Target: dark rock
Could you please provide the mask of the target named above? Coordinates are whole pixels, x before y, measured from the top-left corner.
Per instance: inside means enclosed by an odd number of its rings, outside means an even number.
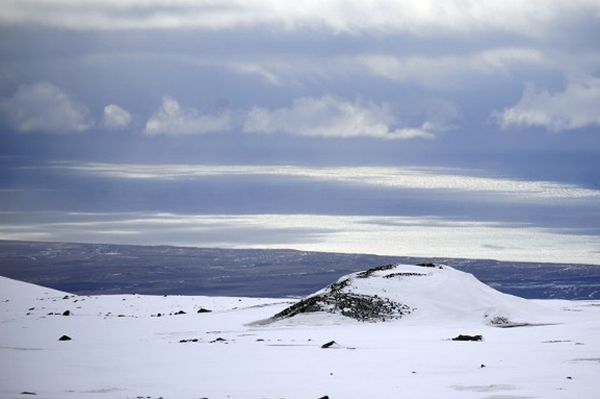
[[[451,339],[454,341],[482,341],[482,335],[465,335],[461,334],[457,336]]]
[[[61,299],[65,300],[70,298],[68,297],[70,296],[66,295]]]
[[[208,309],[202,308],[201,308],[196,312],[199,313],[208,313],[213,311]]]
[[[566,379],[572,380],[572,377],[571,376],[567,376]]]
[[[178,310],[180,311],[174,313],[174,315],[181,315],[186,314],[186,312],[182,310]]]
[[[23,395],[37,395],[36,393],[27,391],[24,391],[19,394]]]
[[[209,342],[211,343],[222,342],[226,342],[227,340],[221,337],[219,337],[214,340]]]
[[[507,326],[513,324],[507,317],[503,316],[496,316],[490,320],[490,324],[494,325],[495,326]]]
[[[72,338],[66,335],[63,335],[57,340],[62,341],[68,341],[72,340]]]
[[[421,273],[404,272],[401,272],[397,273],[393,273],[383,276],[385,278],[403,277],[418,276],[427,276],[427,274]]]
[[[485,364],[481,364],[480,367],[480,368],[484,368],[487,366]]]
[[[299,314],[323,311],[331,313],[338,313],[344,316],[361,321],[383,321],[393,319],[397,319],[414,311],[409,306],[392,301],[388,299],[374,296],[340,292],[332,284],[330,292],[313,296],[306,298],[287,308],[273,316],[272,320],[277,320],[292,317]],[[344,280],[336,284],[344,283]]]
[[[392,264],[388,264],[382,266],[371,268],[365,271],[356,274],[357,279],[358,278],[366,278],[370,276],[374,273],[378,271],[382,271],[389,270],[393,269],[396,265]]]
[[[35,307],[32,307],[27,310],[31,311],[35,310]]]
[[[329,348],[335,344],[336,344],[336,342],[332,340],[333,341],[330,341],[322,345],[322,346],[320,347],[324,349]]]
[[[330,398],[326,395],[319,398],[320,399],[328,399]]]
[[[71,314],[70,310],[65,310],[62,314],[62,316],[70,316]]]

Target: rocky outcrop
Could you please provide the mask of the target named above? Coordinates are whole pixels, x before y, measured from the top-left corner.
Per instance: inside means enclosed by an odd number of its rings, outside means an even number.
[[[332,284],[323,291],[308,297],[283,310],[272,317],[271,321],[275,321],[293,317],[300,314],[322,312],[337,314],[360,321],[369,322],[385,321],[400,318],[412,312],[411,306],[396,302],[384,297],[354,292],[350,287],[354,279],[367,279],[372,277],[375,273],[394,269],[396,265],[391,264],[373,268],[351,275]]]

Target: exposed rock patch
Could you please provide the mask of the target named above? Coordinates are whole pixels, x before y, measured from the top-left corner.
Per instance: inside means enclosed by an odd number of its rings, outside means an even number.
[[[321,312],[335,313],[361,321],[383,321],[400,318],[405,315],[409,314],[412,310],[409,306],[392,301],[388,299],[375,296],[341,292],[337,291],[331,291],[331,292],[308,297],[276,314],[273,318],[274,320],[288,318],[304,313]]]
[[[367,278],[374,274],[376,272],[381,271],[385,271],[390,270],[396,267],[396,265],[392,264],[389,264],[385,265],[368,269],[365,271],[357,273],[356,276],[358,278]]]
[[[467,335],[461,334],[457,336],[453,338],[452,337],[452,341],[478,341],[476,342],[482,341],[483,338],[482,335]]]

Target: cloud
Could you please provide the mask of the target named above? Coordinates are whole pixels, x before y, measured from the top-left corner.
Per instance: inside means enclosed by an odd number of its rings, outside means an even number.
[[[287,108],[269,109],[255,106],[248,114],[243,127],[243,132],[258,133],[269,133],[282,132],[302,136],[347,138],[352,137],[370,137],[388,139],[433,138],[433,132],[427,129],[431,127],[427,122],[416,128],[392,128],[395,118],[389,105],[385,104],[380,105],[373,103],[362,104],[358,102],[352,103],[329,96],[318,98],[300,98],[294,100],[291,107]]]
[[[31,0],[4,0],[0,23],[11,25],[36,25],[83,30],[132,29],[200,29],[217,30],[254,27],[275,27],[291,31],[302,29],[326,29],[333,32],[358,33],[406,32],[418,35],[429,35],[444,32],[470,33],[489,30],[542,37],[555,25],[574,21],[573,15],[593,18],[598,15],[600,4],[594,0],[530,0],[526,2],[507,2],[503,0],[488,0],[472,1],[450,0],[441,5],[436,0],[382,0],[365,2],[361,0],[304,1],[301,8],[291,2],[268,0],[193,1],[189,0],[123,0],[119,1],[89,0],[84,2],[57,0],[49,0],[42,2]]]
[[[373,74],[388,79],[401,82],[416,82],[424,86],[441,87],[458,84],[457,79],[462,76],[465,78],[470,77],[474,73],[489,75],[504,75],[509,73],[513,66],[540,64],[544,61],[544,56],[539,50],[526,48],[493,48],[465,55],[439,56],[407,56],[403,57],[379,54],[373,54],[357,55],[355,61],[363,65]]]
[[[123,129],[127,127],[131,122],[132,118],[130,113],[117,105],[113,104],[109,104],[104,107],[104,113],[103,117],[104,125],[110,129]]]
[[[0,114],[17,132],[28,133],[36,132],[40,133],[59,134],[78,133],[89,129],[93,124],[89,116],[89,112],[87,108],[73,99],[58,87],[52,84],[44,82],[20,86],[15,94],[10,98],[0,101]]]
[[[232,125],[231,118],[229,113],[223,113],[216,115],[202,115],[194,109],[182,108],[177,101],[169,97],[165,97],[159,110],[147,120],[144,131],[148,135],[178,135],[201,134],[226,131],[231,129]]]
[[[517,104],[496,115],[504,129],[513,126],[539,126],[553,132],[576,129],[589,126],[600,125],[600,79],[593,77],[585,77],[585,78],[569,82],[564,90],[560,92],[552,93],[544,89],[538,89],[532,84],[527,85],[521,98]]]
[[[170,59],[191,64],[223,68],[241,75],[255,76],[270,84],[277,86],[295,85],[300,82],[308,82],[343,77],[349,79],[363,78],[372,76],[402,83],[416,84],[430,88],[441,89],[461,87],[471,82],[474,74],[485,77],[496,76],[509,76],[519,68],[530,67],[551,69],[556,67],[557,61],[539,49],[531,47],[509,47],[478,48],[458,54],[448,52],[448,48],[443,48],[433,54],[431,49],[424,49],[418,54],[399,54],[393,51],[374,53],[362,52],[343,54],[322,55],[288,52],[284,54],[264,53],[252,57],[234,54],[209,56],[205,55],[186,56],[169,54]]]

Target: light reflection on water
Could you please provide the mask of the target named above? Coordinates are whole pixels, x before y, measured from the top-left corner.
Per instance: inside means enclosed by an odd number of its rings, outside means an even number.
[[[600,264],[600,237],[595,235],[571,234],[564,230],[543,228],[524,224],[449,220],[437,217],[361,216],[343,216],[298,214],[288,215],[189,215],[169,213],[45,213],[38,223],[0,223],[0,239],[133,244],[158,244],[188,246],[238,248],[287,248],[315,251],[434,257],[481,258],[504,260]]]

